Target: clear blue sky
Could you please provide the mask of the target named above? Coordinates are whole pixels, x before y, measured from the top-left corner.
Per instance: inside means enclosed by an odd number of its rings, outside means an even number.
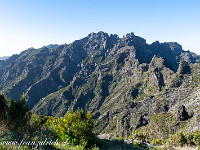
[[[30,47],[38,48],[50,44],[59,44],[68,43],[86,36],[91,32],[103,31],[109,33],[117,34],[121,37],[127,33],[132,32],[146,39],[148,44],[158,40],[164,42],[175,41],[181,44],[185,50],[190,50],[199,54],[200,54],[200,0],[0,0],[0,56],[4,56],[11,55],[15,53],[17,54]]]

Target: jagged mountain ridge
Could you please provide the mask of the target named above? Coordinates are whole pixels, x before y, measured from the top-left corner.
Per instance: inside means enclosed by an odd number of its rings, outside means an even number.
[[[92,112],[97,125],[97,129],[101,132],[110,131],[114,131],[121,136],[128,135],[134,129],[147,124],[151,115],[157,112],[165,112],[172,111],[177,104],[183,101],[193,93],[199,82],[199,76],[192,77],[200,70],[198,64],[192,64],[199,62],[199,56],[191,52],[182,50],[182,46],[175,42],[161,43],[157,41],[149,45],[146,40],[131,33],[121,38],[116,35],[109,35],[103,32],[89,34],[87,37],[69,44],[61,45],[54,48],[43,47],[39,49],[29,49],[18,55],[14,55],[8,59],[0,62],[0,90],[4,92],[7,96],[17,100],[25,92],[28,98],[28,103],[33,112],[45,115],[64,116],[69,109],[74,109],[81,107]],[[139,123],[141,119],[147,122],[143,124]],[[196,83],[192,83],[194,77]],[[191,84],[186,83],[191,81]]]

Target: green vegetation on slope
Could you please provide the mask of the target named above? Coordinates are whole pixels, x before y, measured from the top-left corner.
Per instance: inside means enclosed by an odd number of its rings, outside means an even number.
[[[0,95],[1,112],[0,113],[1,118],[0,129],[0,149],[56,149],[54,150],[63,149],[73,149],[82,150],[86,148],[96,150],[101,149],[105,150],[110,148],[113,149],[130,149],[137,150],[138,148],[131,146],[119,141],[109,141],[99,140],[93,132],[93,120],[90,112],[85,112],[81,109],[77,109],[75,112],[71,111],[64,117],[60,118],[56,118],[51,116],[44,116],[32,114],[25,103],[26,100],[24,95],[19,101],[8,100],[4,95]]]

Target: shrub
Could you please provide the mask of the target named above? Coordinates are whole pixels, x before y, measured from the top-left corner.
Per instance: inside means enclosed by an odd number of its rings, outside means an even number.
[[[117,139],[112,139],[112,142],[114,142],[122,144],[124,143],[124,139],[120,136],[120,137],[115,138]]]
[[[48,130],[62,141],[68,141],[73,144],[76,145],[89,145],[93,143],[94,141],[94,135],[92,132],[93,126],[93,122],[92,117],[90,113],[83,113],[85,112],[81,109],[79,109],[74,112],[69,112],[65,117],[57,119],[53,119],[53,118],[47,120],[47,124],[46,122],[44,126],[48,129]]]
[[[144,143],[141,142],[143,141],[137,141],[132,144],[136,147],[137,147],[147,150],[150,148]]]
[[[167,140],[167,143],[170,145],[177,146],[181,145],[179,143],[179,138],[178,134],[173,134],[175,135],[171,135]]]
[[[41,130],[44,129],[43,124],[46,123],[47,120],[52,117],[53,119],[54,117],[40,115],[32,114],[30,119],[28,123],[27,130],[29,132],[26,132],[30,135],[28,135],[30,138],[35,140],[35,138],[40,138],[44,135],[41,134]]]
[[[159,145],[161,145],[165,142],[161,139],[156,139],[155,141],[155,138],[152,142],[152,144]]]
[[[198,145],[198,141],[200,137],[200,131],[197,130],[197,131],[191,133],[189,132],[180,132],[169,137],[168,142],[168,144],[176,146],[182,146],[186,145],[191,146],[196,146]]]
[[[185,136],[181,131],[179,134],[179,142],[181,146],[185,146],[183,145],[187,144],[187,140]]]
[[[198,145],[200,141],[200,131],[198,130],[197,130],[191,134],[193,134],[193,139],[194,145]]]
[[[148,133],[146,131],[142,130],[141,130],[137,129],[139,130],[134,130],[132,133],[133,139],[140,140],[144,142],[146,142],[147,141],[149,137],[148,138]]]
[[[27,122],[30,117],[26,117],[26,114],[28,114],[29,108],[28,104],[27,106],[26,103],[26,99],[24,94],[19,101],[10,100],[6,109],[6,122],[8,126],[12,129],[17,129],[17,128],[22,126]]]
[[[30,106],[26,105],[26,100],[25,95],[22,96],[20,100],[16,101],[12,100],[13,99],[9,100],[2,94],[0,94],[0,117],[4,124],[11,129],[15,129],[15,130],[24,125],[30,118],[31,113],[29,113],[29,107]]]
[[[22,139],[23,135],[15,131],[9,131],[5,133],[3,137],[4,140],[7,141],[11,141],[18,140]]]
[[[4,121],[5,121],[6,117],[6,110],[8,101],[7,101],[6,97],[2,94],[0,94],[0,119]]]
[[[162,139],[166,139],[168,138],[170,134],[174,134],[175,133],[173,129],[177,123],[174,115],[170,113],[156,113],[156,114],[152,116],[149,124],[149,128],[151,129],[151,133],[149,134],[153,134],[154,138],[158,138],[157,137]]]

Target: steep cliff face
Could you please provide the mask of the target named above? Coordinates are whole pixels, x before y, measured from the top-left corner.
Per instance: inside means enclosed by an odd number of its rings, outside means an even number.
[[[65,115],[69,109],[76,109],[79,107],[89,110],[93,115],[96,123],[96,128],[100,132],[110,132],[119,136],[127,136],[135,129],[149,124],[151,116],[156,113],[165,112],[171,112],[175,114],[175,108],[182,104],[186,105],[185,103],[186,99],[192,99],[191,95],[198,92],[200,78],[199,74],[200,70],[199,61],[199,56],[188,51],[184,51],[178,43],[173,42],[163,43],[155,42],[149,45],[146,40],[131,33],[126,35],[122,39],[115,35],[109,35],[103,32],[93,33],[80,40],[75,41],[70,44],[43,47],[39,49],[29,49],[23,52],[19,55],[14,55],[8,59],[0,62],[0,90],[10,97],[17,99],[24,93],[27,93],[28,103],[32,111],[38,114],[51,115],[59,117]],[[195,99],[198,103],[193,108],[191,104],[187,104],[186,109],[197,109],[199,105],[199,100]]]

